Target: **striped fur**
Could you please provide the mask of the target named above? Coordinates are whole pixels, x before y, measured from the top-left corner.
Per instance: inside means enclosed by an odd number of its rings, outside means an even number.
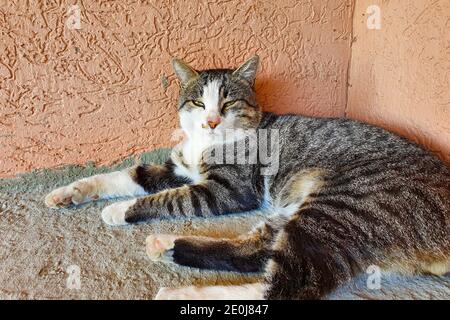
[[[269,179],[268,190],[274,206],[269,210],[281,213],[294,203],[295,214],[285,216],[281,227],[270,220],[264,226],[266,236],[259,238],[253,235],[235,240],[194,238],[178,239],[171,250],[174,263],[200,268],[247,272],[266,270],[267,290],[264,297],[271,299],[308,299],[321,298],[374,263],[382,268],[410,272],[443,273],[448,270],[450,253],[449,230],[450,196],[450,170],[433,155],[414,144],[381,129],[351,120],[339,119],[317,119],[294,116],[279,116],[264,114],[260,127],[268,126],[281,130],[281,164],[279,172]],[[184,189],[183,200],[179,206],[172,204],[167,211],[160,207],[152,214],[159,218],[181,215],[207,216],[254,209],[264,201],[264,184],[259,165],[247,166],[204,166],[205,181],[201,186],[208,186],[205,193],[200,192],[199,185]],[[311,176],[320,182],[311,187]],[[171,202],[178,203],[179,199],[170,198]],[[188,200],[190,194],[194,194],[196,198]]]
[[[107,209],[128,223],[182,217],[208,217],[263,209],[272,215],[249,234],[233,239],[215,239],[191,237],[176,238],[172,236],[161,243],[170,243],[166,249],[175,263],[198,268],[251,272],[264,270],[266,276],[264,297],[270,299],[310,299],[321,298],[371,265],[409,272],[443,273],[448,270],[450,253],[450,169],[435,156],[418,145],[380,128],[349,119],[315,118],[293,115],[278,115],[260,112],[256,102],[253,86],[257,63],[255,57],[236,70],[225,69],[197,71],[178,60],[173,63],[181,84],[179,109],[182,126],[189,140],[175,149],[170,160],[163,166],[140,166],[130,169],[129,173],[134,182],[149,194],[124,207],[123,212]],[[279,168],[273,175],[262,175],[266,166],[259,157],[257,163],[235,164],[213,162],[208,150],[219,143],[216,136],[232,123],[235,128],[277,130],[279,134]],[[214,80],[216,92],[208,92],[223,120],[217,128],[206,128],[202,122],[207,118],[206,109],[201,107],[205,89]],[[198,147],[192,156],[192,145]]]

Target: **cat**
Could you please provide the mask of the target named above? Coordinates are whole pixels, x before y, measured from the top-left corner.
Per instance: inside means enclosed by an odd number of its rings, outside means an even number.
[[[81,204],[92,200],[120,196],[132,196],[138,198],[109,205],[101,212],[104,223],[116,226],[157,219],[212,217],[226,214],[265,210],[267,218],[247,234],[231,239],[158,234],[147,237],[146,250],[152,260],[170,261],[180,265],[204,269],[243,272],[264,272],[264,281],[238,286],[162,288],[157,295],[157,299],[245,298],[250,299],[321,299],[372,265],[386,269],[442,275],[449,270],[450,169],[435,156],[418,145],[383,129],[357,121],[344,118],[316,118],[297,115],[278,115],[262,112],[256,100],[254,86],[260,59],[254,56],[236,69],[216,69],[197,71],[181,60],[173,59],[173,68],[180,82],[179,112],[180,124],[187,139],[174,148],[170,159],[163,165],[140,165],[121,171],[92,176],[53,191],[44,199],[48,207],[55,207]],[[278,154],[278,162],[271,171],[270,164],[262,162],[261,154],[242,164],[234,163],[238,154],[234,148],[238,140],[255,149],[261,148],[249,132],[269,131],[277,140],[266,148]],[[218,161],[216,156],[231,144],[231,161]],[[249,156],[252,148],[248,147],[243,156]]]

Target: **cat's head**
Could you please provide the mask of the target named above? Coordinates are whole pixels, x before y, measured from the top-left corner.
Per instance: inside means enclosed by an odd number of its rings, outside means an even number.
[[[174,59],[172,63],[176,74],[181,84],[179,107],[180,126],[189,135],[201,135],[216,136],[224,133],[230,129],[249,129],[257,127],[261,118],[261,113],[255,98],[254,84],[259,62],[258,56],[254,56],[236,69],[215,69],[199,71],[195,70],[179,59]]]

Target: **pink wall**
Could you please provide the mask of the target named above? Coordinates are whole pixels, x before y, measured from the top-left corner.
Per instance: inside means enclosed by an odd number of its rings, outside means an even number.
[[[176,109],[177,86],[170,65],[171,56],[187,59],[196,68],[227,67],[236,66],[255,53],[259,54],[262,60],[262,70],[257,83],[260,100],[265,109],[280,112],[301,112],[309,114],[343,116],[346,100],[346,83],[351,25],[351,1],[331,0],[309,1],[286,0],[278,1],[227,1],[219,3],[200,1],[163,1],[137,2],[87,0],[79,3],[81,14],[81,30],[70,30],[65,26],[68,5],[77,1],[61,3],[46,1],[27,7],[27,1],[2,1],[0,5],[0,131],[0,176],[9,176],[36,168],[51,167],[69,163],[83,163],[92,160],[100,164],[108,164],[133,154],[169,145],[171,133],[177,126]]]
[[[81,16],[81,30],[69,29],[65,24],[68,18],[67,8],[78,1],[42,2],[10,1],[0,1],[0,178],[39,168],[94,161],[98,164],[109,164],[134,154],[174,144],[169,137],[177,126],[176,109],[177,85],[170,66],[171,56],[183,58],[197,68],[224,67],[236,66],[256,52],[261,56],[262,69],[257,81],[259,100],[264,109],[281,113],[292,112],[320,116],[349,116],[384,126],[418,141],[450,160],[449,31],[450,3],[446,0],[430,1],[420,0],[402,1],[358,0],[353,14],[354,0],[307,0],[253,1],[233,0],[224,2],[188,1],[145,1],[140,2],[78,0]],[[382,15],[381,30],[367,30],[365,9],[372,4],[379,4]],[[351,48],[352,27],[354,31],[354,42]],[[347,93],[347,78],[351,86]]]
[[[450,163],[450,1],[446,0],[383,1],[379,0],[357,0],[355,9],[353,25],[354,42],[352,46],[352,53],[349,84],[350,82],[347,116],[385,127],[424,145]],[[381,29],[368,30],[366,22],[369,16],[366,12],[367,6],[376,4],[381,10]]]

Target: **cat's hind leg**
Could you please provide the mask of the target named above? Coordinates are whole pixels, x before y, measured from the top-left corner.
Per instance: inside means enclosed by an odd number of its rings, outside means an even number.
[[[264,283],[260,285],[257,297],[249,292],[242,286],[187,287],[174,289],[162,288],[155,299],[213,299],[222,296],[226,298],[245,295],[249,299],[319,299],[329,293],[335,288],[352,277],[353,273],[351,260],[343,247],[335,247],[331,239],[324,239],[324,234],[318,235],[316,230],[320,227],[320,223],[317,219],[319,215],[312,209],[305,209],[290,218],[283,228],[277,233],[270,243],[267,259],[264,264],[265,278]]]
[[[184,266],[212,270],[224,271],[247,272],[257,272],[262,270],[266,256],[264,248],[258,247],[251,239],[219,239],[204,237],[180,237],[173,235],[152,235],[147,238],[146,251],[149,257],[153,260],[169,261]]]
[[[146,241],[146,250],[147,254],[152,260],[157,261],[173,262],[179,265],[197,268],[222,271],[249,272],[257,272],[262,270],[265,260],[267,259],[265,249],[261,244],[256,243],[257,239],[245,239],[241,238],[229,239],[220,239],[205,237],[181,236],[162,234],[157,235],[150,235]]]
[[[285,218],[281,217],[275,217],[262,224],[247,234],[231,239],[201,237],[166,235],[151,235],[147,238],[146,249],[148,256],[153,260],[169,261],[180,265],[204,269],[223,271],[246,272],[259,272],[263,270],[265,263],[269,257],[269,251],[273,238],[285,222]]]
[[[152,260],[169,261],[180,265],[199,268],[226,271],[251,272],[262,271],[264,264],[267,259],[266,250],[269,244],[264,242],[272,238],[272,231],[264,224],[250,234],[232,239],[220,239],[204,237],[189,237],[163,234],[151,235],[147,238],[146,249],[148,255]],[[236,300],[247,299],[258,300],[264,298],[264,284],[260,283],[226,286],[222,285],[216,286],[191,286],[176,288],[168,288],[164,287],[159,290],[155,298],[157,300],[204,300],[208,299],[219,300]]]

